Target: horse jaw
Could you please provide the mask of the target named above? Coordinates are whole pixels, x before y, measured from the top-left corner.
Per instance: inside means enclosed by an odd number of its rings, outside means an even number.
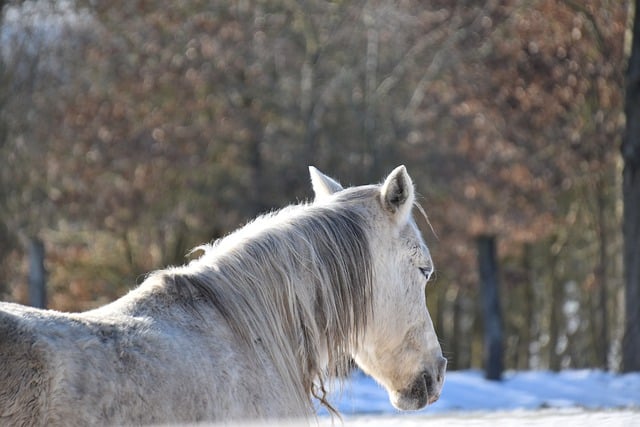
[[[371,348],[361,351],[354,355],[355,362],[366,374],[372,377],[386,390],[392,405],[398,410],[418,410],[439,400],[443,385],[447,362],[439,348],[431,347],[427,353],[422,355],[415,353],[402,355],[397,353],[397,349],[386,349],[383,343],[375,349]],[[391,357],[380,356],[385,353]],[[394,365],[397,369],[388,369]],[[381,363],[382,359],[386,359]]]

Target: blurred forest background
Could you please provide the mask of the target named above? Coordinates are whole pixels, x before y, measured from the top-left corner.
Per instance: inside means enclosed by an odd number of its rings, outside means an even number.
[[[624,129],[624,76],[630,41],[632,4],[619,0],[490,0],[486,1],[402,0],[266,0],[102,1],[0,1],[0,300],[28,303],[29,259],[44,253],[48,308],[82,311],[113,300],[141,281],[147,271],[186,262],[189,248],[224,235],[260,213],[312,197],[306,166],[313,165],[347,185],[377,182],[397,164],[406,164],[435,231],[420,223],[438,269],[426,298],[451,369],[482,367],[483,324],[476,243],[489,236],[496,243],[504,330],[504,364],[512,369],[619,368],[624,321],[624,303],[620,140]]]

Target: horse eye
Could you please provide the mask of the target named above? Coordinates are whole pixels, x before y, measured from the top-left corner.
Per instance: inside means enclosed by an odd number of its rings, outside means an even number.
[[[431,275],[433,271],[433,268],[431,267],[419,267],[419,269],[423,276],[428,280],[429,280]]]

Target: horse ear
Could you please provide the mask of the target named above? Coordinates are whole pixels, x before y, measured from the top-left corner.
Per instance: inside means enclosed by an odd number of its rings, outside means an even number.
[[[403,165],[393,170],[385,180],[381,188],[381,199],[383,207],[394,216],[394,218],[399,225],[407,221],[414,203],[415,195],[412,181],[406,170],[405,166]]]
[[[321,200],[339,191],[343,190],[343,187],[336,181],[329,177],[325,175],[313,166],[309,166],[309,171],[311,179],[312,185],[315,195],[315,200]]]

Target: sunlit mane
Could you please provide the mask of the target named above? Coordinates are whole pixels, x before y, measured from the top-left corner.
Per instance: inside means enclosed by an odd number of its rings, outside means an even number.
[[[291,387],[299,404],[309,409],[311,393],[326,405],[324,383],[328,375],[340,374],[344,369],[349,349],[354,348],[371,313],[371,259],[364,213],[343,202],[339,204],[293,206],[259,218],[224,239],[203,247],[204,255],[187,266],[166,271],[164,276],[177,287],[192,305],[205,302],[216,308],[253,351],[266,352]]]

